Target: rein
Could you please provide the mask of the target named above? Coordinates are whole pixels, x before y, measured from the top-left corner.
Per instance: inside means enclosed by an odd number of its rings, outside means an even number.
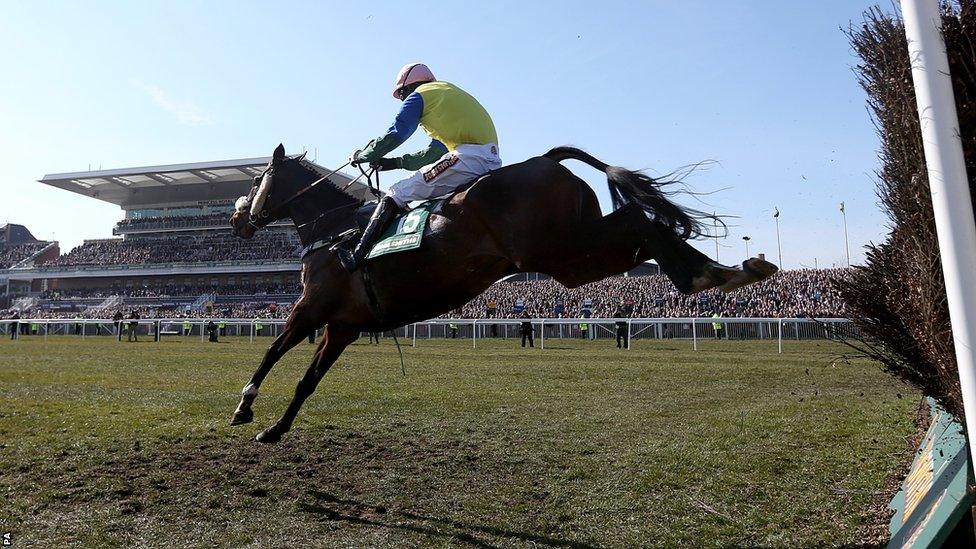
[[[344,192],[356,182],[365,177],[368,183],[368,187],[371,193],[378,198],[380,197],[379,184],[379,170],[374,168],[368,171],[364,170],[361,165],[358,164],[361,174],[339,189]],[[284,207],[310,190],[347,166],[351,164],[351,160],[300,190],[276,206],[276,210]],[[373,184],[373,178],[375,175],[375,190]]]
[[[379,169],[374,167],[366,171],[360,163],[356,165],[361,174],[339,189],[342,193],[365,176],[367,183],[367,188],[376,198],[380,198],[382,194],[379,185]],[[310,190],[342,170],[353,163],[353,159],[350,160],[296,192],[275,207],[273,211],[279,211]],[[257,224],[258,219],[270,217],[272,211],[263,209],[257,216],[252,215],[248,216],[248,225],[257,230],[264,226]],[[310,224],[315,224],[323,217],[331,212],[355,205],[356,204],[348,204],[327,210],[312,220],[295,227],[300,228]],[[273,172],[273,167],[269,166],[262,172],[262,177],[269,174],[269,171]]]
[[[334,175],[351,163],[350,160],[338,168],[321,177],[309,185],[301,189],[278,205],[276,209],[279,209],[287,205],[322,182],[327,180],[330,176]],[[358,177],[352,181],[340,190],[344,190],[343,191],[360,178]]]

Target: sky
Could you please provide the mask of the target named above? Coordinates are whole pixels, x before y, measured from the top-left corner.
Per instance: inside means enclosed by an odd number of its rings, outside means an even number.
[[[852,263],[864,261],[863,245],[883,240],[888,229],[874,190],[878,140],[853,69],[858,62],[843,31],[873,4],[847,0],[787,2],[780,1],[433,2],[4,2],[0,25],[0,221],[26,225],[38,238],[59,240],[63,253],[88,238],[106,238],[123,215],[118,207],[35,182],[50,173],[266,156],[281,142],[291,154],[307,149],[320,165],[337,166],[365,142],[385,131],[400,105],[390,94],[395,74],[406,62],[426,62],[438,77],[457,84],[477,97],[494,119],[505,163],[515,163],[563,144],[575,144],[608,163],[661,175],[691,163],[715,161],[686,179],[691,189],[711,195],[679,199],[689,206],[729,216],[729,237],[720,240],[719,259],[734,264],[745,258],[744,236],[750,236],[749,252],[778,262],[774,208],[778,208],[784,268],[846,266],[843,220],[837,204],[845,201]],[[606,212],[610,209],[604,176],[583,164],[569,166],[596,189]],[[422,149],[428,140],[419,130],[397,153]],[[702,240],[694,245],[714,258],[715,242]]]

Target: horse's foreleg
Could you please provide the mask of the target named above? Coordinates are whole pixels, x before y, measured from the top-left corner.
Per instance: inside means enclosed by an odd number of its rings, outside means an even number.
[[[259,387],[272,368],[281,358],[285,354],[303,340],[314,330],[318,327],[311,316],[305,308],[296,307],[290,316],[283,331],[269,347],[258,368],[242,391],[241,400],[231,419],[231,425],[239,425],[251,422],[253,418],[253,412],[251,407],[258,394]]]
[[[314,391],[318,383],[348,345],[358,337],[359,332],[351,329],[338,329],[326,325],[325,333],[314,358],[303,377],[296,386],[295,395],[281,418],[274,424],[257,435],[256,440],[263,443],[271,443],[278,442],[284,433],[289,431],[293,422],[304,402]]]

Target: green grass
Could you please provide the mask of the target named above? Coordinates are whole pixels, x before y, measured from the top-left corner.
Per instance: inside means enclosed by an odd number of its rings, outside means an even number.
[[[782,356],[771,342],[706,342],[696,354],[687,342],[638,342],[630,352],[614,350],[608,342],[548,341],[550,348],[522,351],[511,341],[481,341],[475,351],[468,341],[421,340],[417,349],[406,347],[407,377],[401,377],[393,343],[353,345],[323,381],[284,440],[276,446],[258,445],[252,438],[282,412],[310,356],[312,347],[303,343],[272,371],[255,405],[255,423],[234,428],[226,425],[240,393],[270,339],[251,345],[246,339],[210,344],[195,339],[123,344],[107,339],[52,337],[0,342],[0,530],[12,532],[15,546],[159,546],[521,546],[566,547],[611,546],[845,545],[863,541],[863,530],[875,517],[881,489],[902,465],[907,437],[913,433],[918,396],[868,362],[836,360],[844,349],[826,342],[790,342]]]

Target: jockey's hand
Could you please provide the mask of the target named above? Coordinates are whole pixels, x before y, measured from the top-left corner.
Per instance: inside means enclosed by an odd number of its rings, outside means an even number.
[[[400,158],[381,158],[370,163],[370,167],[379,171],[387,171],[401,168],[402,166]]]
[[[358,159],[362,151],[357,149],[349,158],[349,162],[351,166],[357,166],[365,161]]]
[[[357,150],[350,156],[349,161],[351,166],[357,166],[365,162],[365,160],[360,160],[360,156],[362,155],[363,151],[369,149],[373,144],[377,140],[373,139],[362,149]]]

